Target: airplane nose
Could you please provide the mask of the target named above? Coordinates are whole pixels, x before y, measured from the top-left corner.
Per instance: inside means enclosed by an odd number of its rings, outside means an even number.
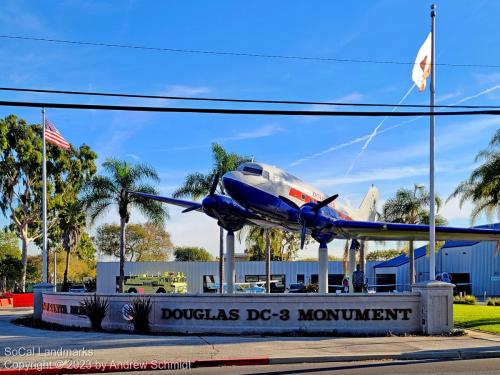
[[[230,195],[232,190],[233,192],[241,179],[241,173],[235,171],[225,173],[222,178],[222,182],[226,191],[227,191]]]

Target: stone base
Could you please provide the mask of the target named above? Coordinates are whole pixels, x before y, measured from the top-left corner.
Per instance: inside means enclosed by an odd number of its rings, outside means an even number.
[[[33,290],[34,298],[34,302],[33,309],[34,307],[33,318],[35,320],[41,320],[42,318],[43,297],[42,294],[48,292],[55,292],[55,286],[49,283],[42,283],[34,285]]]
[[[451,332],[453,325],[453,289],[456,285],[439,281],[428,281],[413,285],[412,292],[418,292],[421,296],[420,300],[422,333],[429,335],[444,334]]]

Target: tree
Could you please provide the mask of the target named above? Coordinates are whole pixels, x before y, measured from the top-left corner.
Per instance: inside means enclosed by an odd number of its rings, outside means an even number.
[[[125,256],[131,261],[165,261],[169,259],[173,245],[172,244],[169,233],[162,227],[147,223],[147,224],[127,224],[125,248]],[[119,258],[120,226],[116,224],[103,224],[97,230],[94,240],[100,253],[106,255],[114,256]]]
[[[412,224],[429,224],[429,212],[428,208],[430,204],[430,198],[429,194],[422,185],[415,184],[413,190],[404,188],[398,190],[394,198],[387,200],[382,209],[382,220],[388,222],[394,222]],[[414,247],[414,241],[409,241],[409,249],[410,271],[409,280],[410,288],[415,282]],[[443,217],[436,215],[435,220],[437,225],[443,225],[447,222]],[[441,199],[436,195],[435,200],[436,210],[439,211],[441,204]]]
[[[22,244],[22,258],[23,270],[20,277],[20,288],[24,291],[28,254],[28,247],[31,242],[40,239],[42,235],[41,211],[42,197],[42,180],[41,176],[42,152],[42,128],[39,124],[31,125],[13,115],[0,120],[0,209],[5,216],[11,219],[11,229],[15,230]],[[69,152],[47,143],[47,197],[48,223],[49,229],[57,224],[57,211],[65,205],[64,196],[68,189],[78,189],[94,174],[96,169],[94,161],[97,156],[88,146],[82,145],[77,149],[72,146]]]
[[[295,259],[300,248],[300,234],[294,232],[286,231],[280,228],[274,227],[269,232],[270,239],[271,257],[271,261],[286,261]],[[265,260],[266,238],[265,229],[261,227],[252,225],[246,228],[245,243],[247,249],[246,250],[249,260],[254,261]],[[306,244],[310,243],[311,239],[309,235],[306,238]]]
[[[86,225],[86,217],[83,208],[83,203],[76,198],[72,201],[67,203],[61,210],[59,216],[60,223],[59,224],[62,231],[62,236],[63,246],[66,252],[66,258],[65,269],[63,279],[63,291],[68,291],[69,287],[68,282],[68,274],[69,262],[71,250],[76,248],[79,244],[82,233]]]
[[[0,230],[0,261],[8,256],[10,256],[17,259],[21,259],[21,253],[19,249],[19,240],[15,232],[7,231]]]
[[[206,249],[200,247],[176,247],[174,250],[175,261],[195,261],[206,262],[214,260],[212,256]]]
[[[20,280],[24,267],[22,262],[20,258],[8,255],[6,257],[0,260],[0,277],[5,276],[7,281],[7,290],[12,290],[17,291],[15,287],[17,280]],[[26,282],[37,282],[40,275],[33,261],[32,257],[28,257],[27,261],[26,270]]]
[[[229,171],[236,170],[238,166],[245,162],[251,161],[250,158],[226,151],[220,144],[212,143],[212,152],[213,166],[210,172],[206,174],[196,172],[188,175],[183,185],[174,192],[174,197],[190,197],[196,200],[208,194],[213,180],[217,174],[221,176]],[[220,280],[223,280],[223,267],[224,249],[223,228],[220,226],[219,237],[219,242],[220,246],[219,253],[219,274]],[[217,189],[219,194],[225,194],[224,187],[220,179]],[[222,282],[221,284],[220,292],[223,293]]]
[[[458,196],[460,197],[460,209],[466,201],[471,201],[474,207],[470,215],[472,225],[481,214],[485,214],[488,220],[492,221],[495,214],[500,220],[500,129],[498,129],[489,144],[489,148],[482,151],[475,157],[475,162],[483,161],[483,164],[473,170],[469,178],[459,184],[452,194],[448,197],[447,201]]]
[[[141,196],[129,195],[128,191],[138,191],[155,195],[159,194],[158,190],[146,181],[158,183],[160,179],[156,171],[147,165],[141,164],[132,165],[125,161],[121,161],[113,158],[109,158],[101,165],[107,175],[95,176],[87,185],[83,200],[92,224],[112,206],[117,206],[120,219],[120,239],[119,243],[120,259],[119,292],[123,292],[126,235],[126,226],[130,219],[130,209],[134,208],[140,212],[156,225],[163,225],[168,213],[161,203]]]
[[[400,255],[404,254],[404,251],[396,249],[390,249],[386,250],[377,250],[369,252],[369,253],[366,258],[367,261],[384,261],[392,259]]]
[[[84,261],[95,261],[96,250],[91,237],[88,233],[84,231],[81,235],[79,243],[76,248],[76,254],[78,258]]]

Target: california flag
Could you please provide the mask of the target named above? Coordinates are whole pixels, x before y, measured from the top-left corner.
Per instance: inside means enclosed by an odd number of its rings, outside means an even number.
[[[431,58],[432,32],[429,34],[425,41],[419,50],[413,67],[412,74],[412,79],[420,91],[424,91],[426,86],[426,80],[430,73],[432,63]]]

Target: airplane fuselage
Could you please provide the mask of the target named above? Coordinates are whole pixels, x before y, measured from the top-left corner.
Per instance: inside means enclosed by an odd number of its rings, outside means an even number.
[[[237,170],[226,173],[222,179],[226,191],[234,200],[244,207],[258,214],[266,221],[293,230],[298,230],[300,225],[297,208],[307,204],[315,204],[327,197],[319,190],[281,169],[261,163],[244,163]],[[353,220],[354,211],[333,202],[323,208],[323,214],[335,219]]]

